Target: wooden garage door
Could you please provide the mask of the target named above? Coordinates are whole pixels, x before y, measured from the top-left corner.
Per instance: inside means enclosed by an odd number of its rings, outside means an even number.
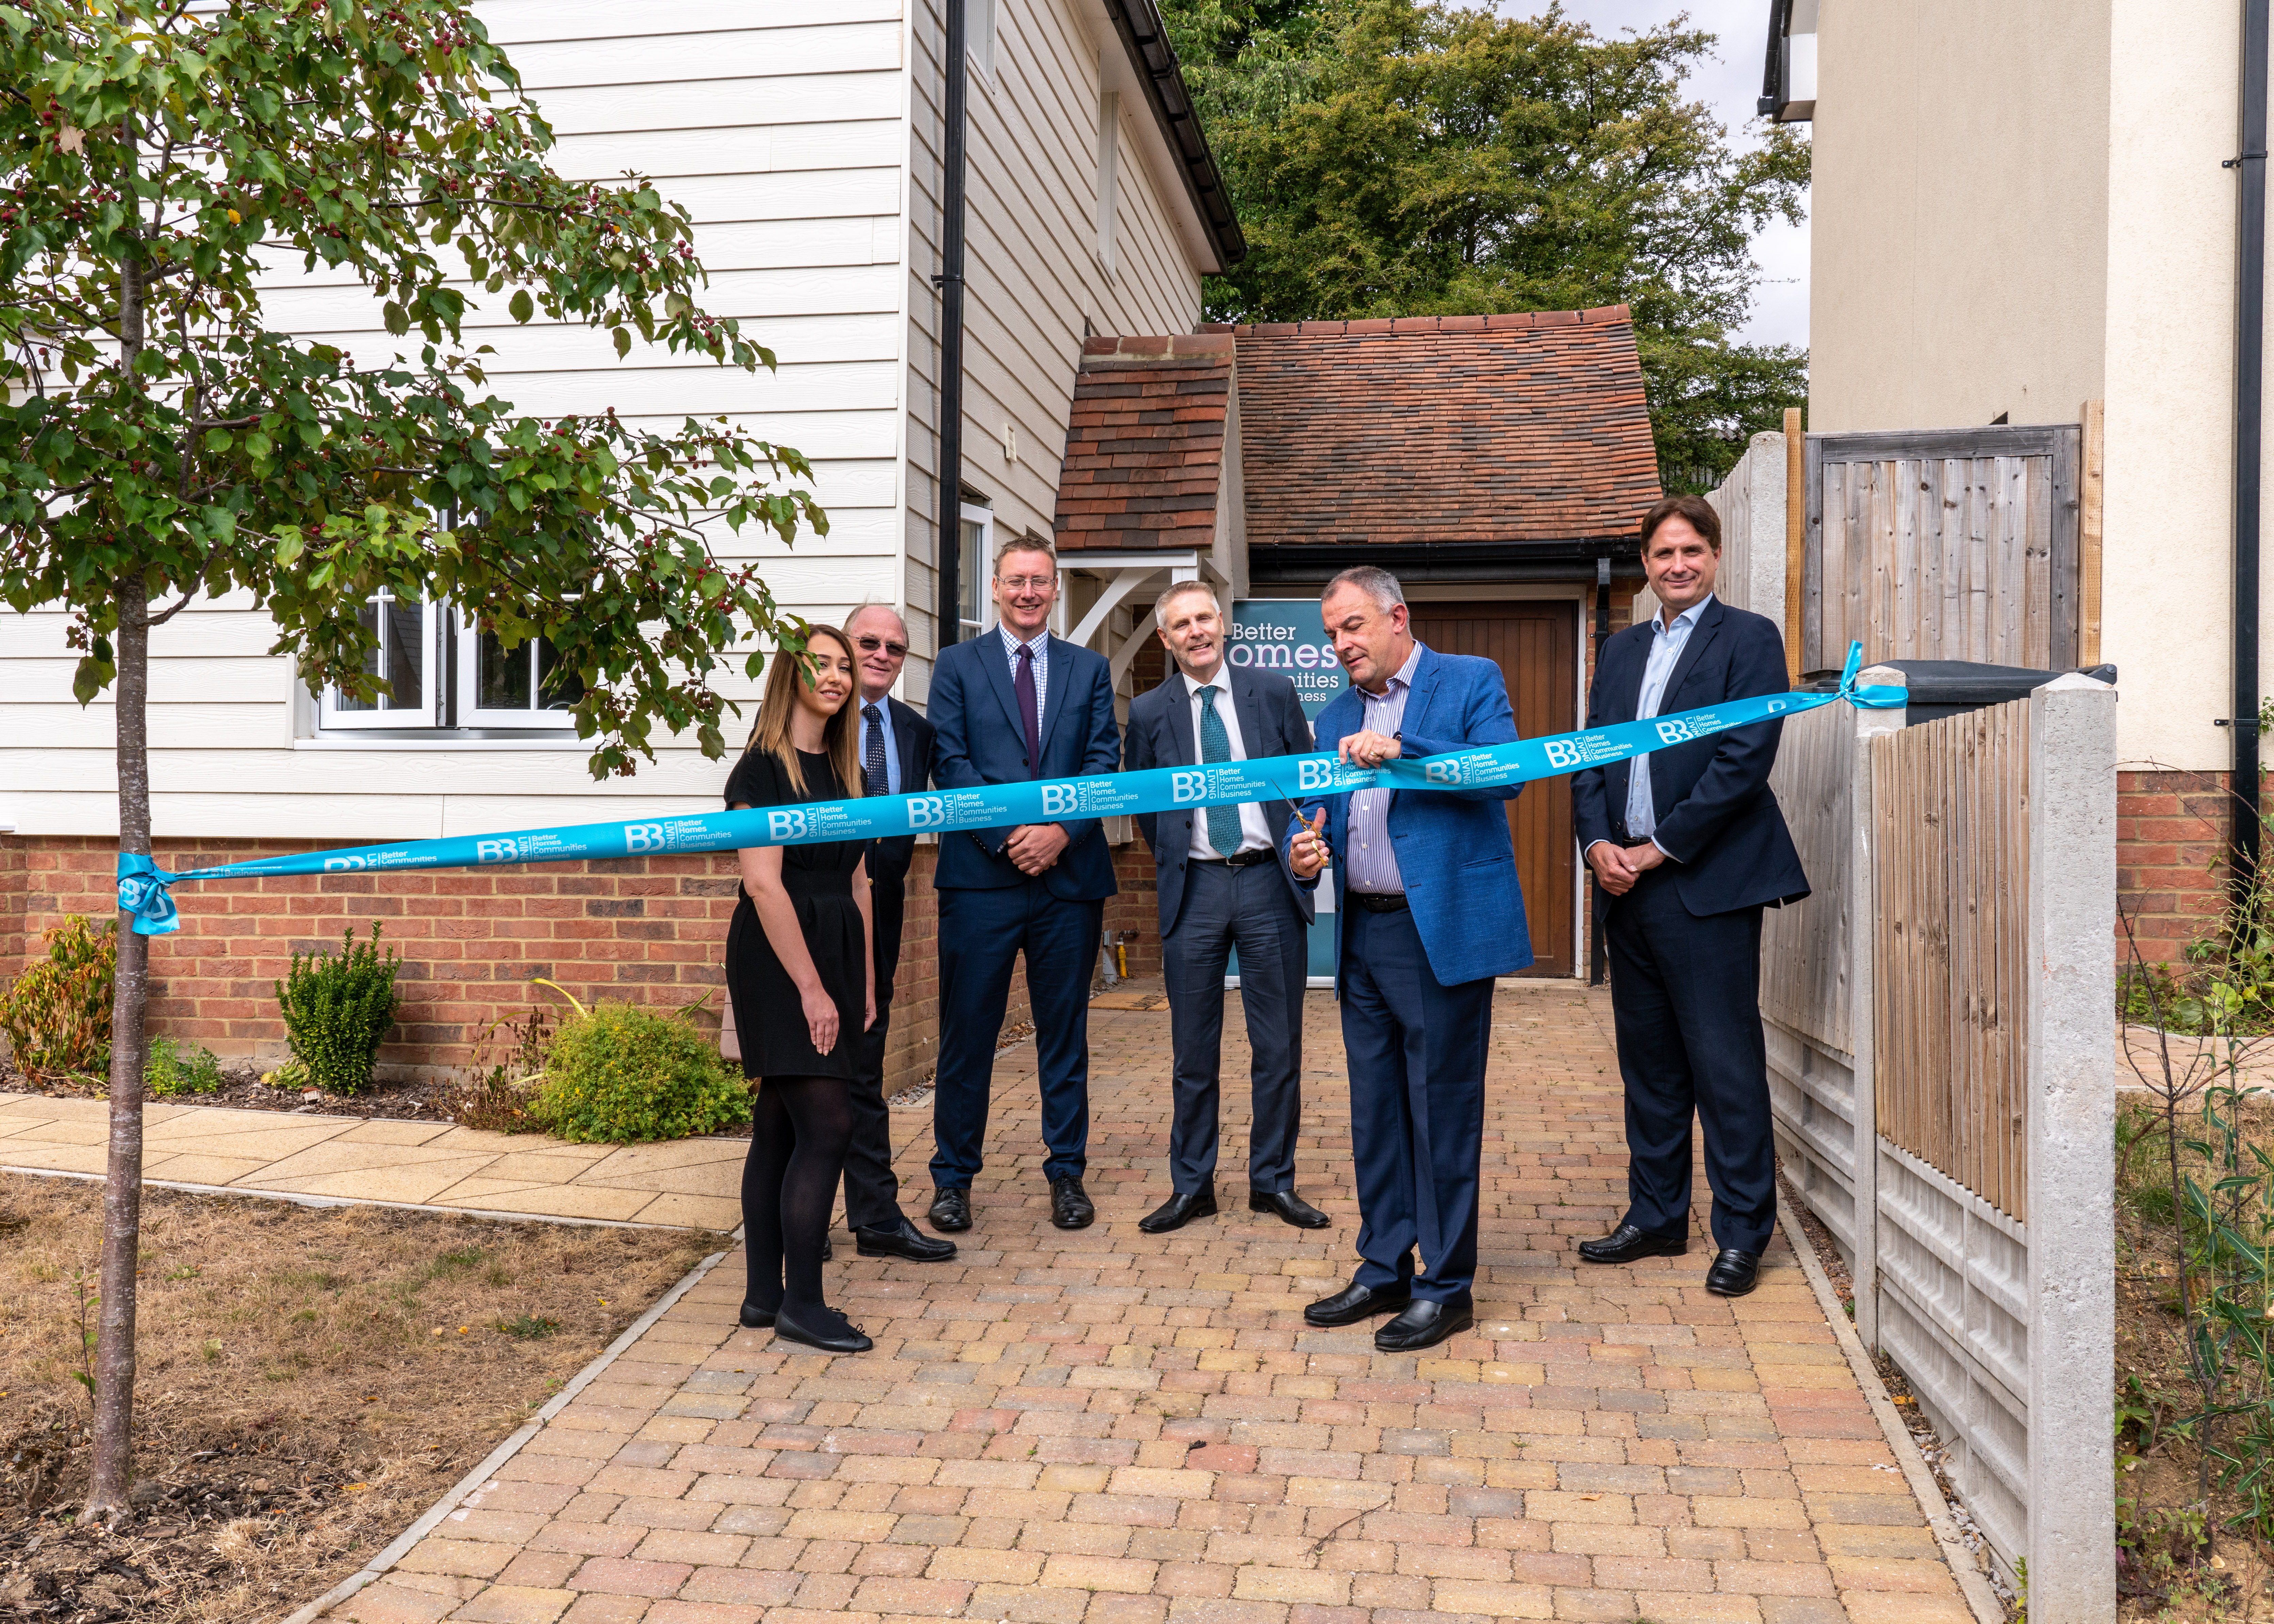
[[[1419,603],[1412,605],[1412,621],[1419,640],[1440,652],[1488,658],[1499,664],[1506,680],[1520,736],[1526,738],[1576,731],[1577,605],[1569,602],[1500,602],[1470,605]],[[1535,960],[1530,975],[1566,976],[1574,974],[1574,841],[1570,778],[1560,777],[1532,783],[1510,806],[1510,820]]]

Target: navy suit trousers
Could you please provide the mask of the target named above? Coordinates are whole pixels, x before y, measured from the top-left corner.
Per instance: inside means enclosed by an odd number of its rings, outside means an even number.
[[[1630,1154],[1630,1206],[1624,1222],[1661,1238],[1688,1237],[1691,1204],[1693,1112],[1703,1131],[1715,1245],[1758,1253],[1765,1251],[1775,1223],[1775,1157],[1758,994],[1761,906],[1698,917],[1687,912],[1667,866],[1646,872],[1626,896],[1606,899],[1605,929]]]
[[[1085,1170],[1088,1124],[1087,1012],[1102,929],[1103,901],[1071,901],[1054,895],[1040,877],[1006,887],[939,891],[940,1045],[935,1097],[936,1153],[930,1164],[935,1189],[968,1188],[982,1167],[996,1047],[1004,1023],[1013,969],[1023,950],[1036,1038],[1046,1178],[1081,1177]]]
[[[1470,1292],[1477,1264],[1481,1124],[1495,981],[1490,977],[1448,987],[1434,977],[1411,912],[1374,914],[1352,906],[1344,921],[1342,1021],[1350,1077],[1356,1184],[1362,1218],[1355,1283],[1378,1290],[1407,1282],[1417,1298],[1443,1302],[1460,1299]]]

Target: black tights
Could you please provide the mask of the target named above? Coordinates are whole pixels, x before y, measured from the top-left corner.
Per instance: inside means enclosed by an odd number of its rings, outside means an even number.
[[[749,1276],[747,1300],[760,1310],[776,1311],[786,1302],[800,1309],[823,1306],[822,1254],[849,1139],[851,1118],[847,1084],[842,1079],[808,1076],[764,1077],[755,1097],[752,1136],[742,1186]]]

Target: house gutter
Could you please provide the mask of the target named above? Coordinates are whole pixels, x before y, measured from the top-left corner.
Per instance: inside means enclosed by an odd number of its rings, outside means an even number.
[[[1207,235],[1221,271],[1244,259],[1246,246],[1228,192],[1184,83],[1178,61],[1169,41],[1156,0],[1103,0],[1131,61],[1141,69],[1147,100],[1178,162],[1187,194]]]
[[[960,623],[960,484],[967,192],[968,47],[966,0],[944,0],[945,39],[941,271],[931,278],[941,294],[934,612],[935,654],[959,640]]]
[[[2243,0],[2240,147],[2227,166],[2239,169],[2234,504],[2233,703],[2234,823],[2233,880],[2238,897],[2247,897],[2255,884],[2261,857],[2261,803],[2259,777],[2261,541],[2266,246],[2266,177],[2269,82],[2269,0]]]

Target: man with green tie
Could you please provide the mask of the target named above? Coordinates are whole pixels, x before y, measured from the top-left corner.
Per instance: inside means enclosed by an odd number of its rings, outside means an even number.
[[[1253,1113],[1248,1206],[1302,1229],[1324,1228],[1330,1221],[1294,1192],[1294,1156],[1300,1115],[1300,1034],[1313,896],[1289,874],[1278,837],[1295,813],[1291,802],[1274,801],[1140,816],[1136,822],[1154,856],[1173,1049],[1172,1196],[1139,1224],[1148,1233],[1163,1233],[1217,1211],[1213,1182],[1217,1158],[1220,1053],[1227,965],[1236,947],[1250,1048]],[[1160,638],[1176,662],[1176,673],[1132,703],[1125,739],[1126,770],[1190,766],[1308,753],[1312,735],[1291,681],[1284,674],[1228,665],[1225,619],[1211,588],[1193,580],[1171,584],[1155,605]]]

